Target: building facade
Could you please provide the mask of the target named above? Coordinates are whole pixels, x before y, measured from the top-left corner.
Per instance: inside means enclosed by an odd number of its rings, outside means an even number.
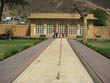
[[[62,13],[34,13],[27,19],[29,19],[31,26],[30,24],[31,33],[30,31],[30,36],[35,37],[39,37],[43,35],[44,35],[48,38],[51,38],[52,37],[54,32],[58,33],[58,35],[60,34],[64,34],[64,37],[71,38],[77,38],[79,36],[83,36],[82,20],[81,22],[80,17],[80,15],[78,14]],[[87,19],[89,20],[87,20],[88,22],[87,27],[88,27],[87,34],[88,38],[93,38],[94,33],[93,35],[94,20],[96,20],[96,19],[93,14],[88,14]]]
[[[34,13],[36,14],[31,14],[31,15],[28,19],[30,23],[30,27],[29,25],[21,25],[5,24],[0,24],[0,37],[2,34],[6,34],[7,30],[11,29],[13,33],[13,36],[16,37],[36,37],[38,38],[42,36],[43,35],[48,38],[52,38],[53,36],[53,32],[57,32],[58,34],[62,34],[62,33],[64,34],[66,38],[71,38],[82,39],[83,33],[82,23],[80,19],[80,15],[78,14],[59,13]],[[88,21],[87,19],[87,38],[89,39],[93,39],[99,37],[97,38],[106,39],[110,39],[110,26],[94,26],[94,20],[96,20],[96,19],[93,14],[89,14],[87,17]]]

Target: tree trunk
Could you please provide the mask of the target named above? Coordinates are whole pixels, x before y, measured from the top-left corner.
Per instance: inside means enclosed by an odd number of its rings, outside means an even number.
[[[87,16],[84,16],[83,21],[83,43],[86,43],[87,41]]]
[[[4,0],[1,0],[0,7],[0,23],[2,19],[2,17],[4,6]]]

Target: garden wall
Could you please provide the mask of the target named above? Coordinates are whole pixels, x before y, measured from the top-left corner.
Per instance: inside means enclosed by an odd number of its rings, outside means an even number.
[[[100,38],[109,39],[110,37],[110,26],[95,26],[94,29],[94,36],[100,36]]]
[[[13,36],[29,36],[30,33],[28,32],[30,32],[29,27],[28,25],[18,25],[4,24],[0,24],[0,34],[6,34],[7,30],[11,29],[13,34]]]
[[[13,35],[14,36],[30,36],[30,29],[28,25],[18,25],[4,24],[0,24],[0,34],[6,34],[6,32],[8,29],[12,29]],[[100,36],[100,38],[106,39],[110,38],[110,26],[102,26],[104,27],[100,26],[95,26],[92,31],[93,37],[98,36]],[[90,37],[89,36],[89,38],[90,38]]]

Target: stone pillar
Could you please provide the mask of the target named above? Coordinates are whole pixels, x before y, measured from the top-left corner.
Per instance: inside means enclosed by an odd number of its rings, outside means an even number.
[[[69,32],[68,34],[69,24],[67,22],[66,27],[66,37],[68,37],[68,36]]]
[[[92,21],[88,23],[89,31],[90,29],[88,37],[90,38],[94,38],[94,26],[93,21]]]
[[[58,33],[58,24],[56,22],[55,31],[56,32]]]
[[[46,35],[47,35],[47,24],[44,24],[43,27],[43,34]]]
[[[81,35],[80,32],[80,24],[77,24],[76,33],[76,37]]]
[[[35,21],[31,21],[30,28],[30,35],[31,37],[35,35],[36,34],[35,27],[36,29],[36,25]]]

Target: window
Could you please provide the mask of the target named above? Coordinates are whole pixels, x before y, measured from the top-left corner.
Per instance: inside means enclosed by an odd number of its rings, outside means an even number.
[[[76,25],[72,24],[70,24],[68,30],[68,34],[76,34]]]
[[[36,24],[36,34],[40,35],[43,34],[43,24]]]
[[[65,34],[65,25],[63,24],[58,24],[58,33],[62,33]]]
[[[52,34],[54,32],[55,26],[54,24],[47,24],[47,34]]]

